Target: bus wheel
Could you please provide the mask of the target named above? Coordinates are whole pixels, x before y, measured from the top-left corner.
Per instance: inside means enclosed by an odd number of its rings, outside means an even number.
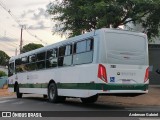
[[[17,85],[16,88],[16,94],[17,98],[22,98],[22,93],[19,92],[19,85]]]
[[[86,98],[81,98],[81,101],[84,103],[93,103],[97,101],[98,97],[98,95],[96,95]]]
[[[57,88],[55,83],[51,83],[48,88],[48,98],[50,102],[54,103],[58,102]]]

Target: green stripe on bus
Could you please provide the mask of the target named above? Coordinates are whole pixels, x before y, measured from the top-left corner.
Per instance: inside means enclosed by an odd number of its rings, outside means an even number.
[[[8,87],[13,88],[14,88],[14,84],[8,84]]]
[[[60,89],[78,89],[93,90],[147,90],[148,88],[148,84],[112,84],[96,83],[57,83],[57,87]],[[41,84],[19,84],[19,87],[22,88],[47,88],[48,84],[47,83],[43,83]],[[9,84],[9,87],[14,87],[14,85],[13,84]]]
[[[148,84],[133,84],[135,85],[131,84],[133,85],[129,84],[112,84],[96,83],[58,83],[57,86],[58,88],[63,89],[81,89],[96,90],[144,90],[148,89]]]
[[[46,83],[40,83],[38,84],[19,84],[19,87],[22,88],[47,88],[48,84]],[[14,84],[10,84],[7,86],[13,88],[14,86]]]

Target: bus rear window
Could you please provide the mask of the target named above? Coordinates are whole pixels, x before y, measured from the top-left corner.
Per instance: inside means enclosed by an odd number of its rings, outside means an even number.
[[[106,55],[106,62],[110,64],[120,64],[137,65],[141,65],[148,64],[147,47],[148,45],[145,38],[141,36],[138,36],[130,34],[111,33],[107,33],[106,35],[106,39],[104,44],[106,45],[106,50],[104,50],[104,55]]]

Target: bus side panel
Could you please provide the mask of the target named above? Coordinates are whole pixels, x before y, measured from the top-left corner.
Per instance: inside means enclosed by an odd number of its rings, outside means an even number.
[[[59,83],[57,83],[58,89],[58,94],[62,96],[82,97],[87,97],[92,96],[96,94],[97,94],[97,92],[93,90],[96,90],[96,83],[102,81],[97,81],[97,68],[98,70],[97,64],[84,64],[82,65],[77,65],[73,67],[61,68],[61,69],[58,74],[61,75],[60,80],[61,78],[61,82]]]

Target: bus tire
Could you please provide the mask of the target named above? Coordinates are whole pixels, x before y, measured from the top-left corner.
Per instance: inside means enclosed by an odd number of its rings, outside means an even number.
[[[89,103],[93,103],[97,101],[98,97],[98,95],[96,95],[86,98],[81,98],[82,103],[86,103],[85,104]]]
[[[22,98],[22,93],[19,92],[19,85],[17,83],[16,90],[16,94],[17,98]]]
[[[53,103],[57,103],[58,101],[57,87],[55,83],[51,83],[50,85],[49,83],[48,92],[48,97],[49,101]]]

